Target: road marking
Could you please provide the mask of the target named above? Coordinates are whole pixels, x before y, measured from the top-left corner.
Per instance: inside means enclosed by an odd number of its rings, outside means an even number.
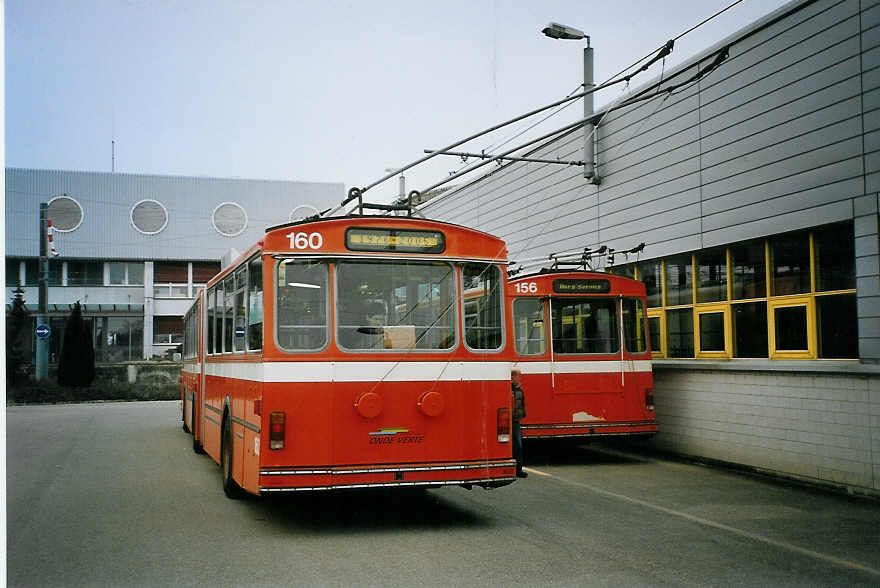
[[[663,513],[685,519],[706,526],[721,530],[769,545],[844,567],[880,577],[880,570],[861,564],[773,539],[721,523],[713,521],[631,497],[606,490],[584,483],[571,480],[532,468],[524,468],[527,472],[547,477],[606,496],[618,499]]]

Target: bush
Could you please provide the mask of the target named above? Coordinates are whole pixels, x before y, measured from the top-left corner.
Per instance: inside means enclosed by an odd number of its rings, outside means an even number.
[[[139,383],[107,382],[97,382],[87,387],[65,387],[46,380],[41,382],[31,381],[7,388],[7,404],[45,404],[98,401],[137,401],[160,400],[175,400],[180,398],[180,388],[176,382],[160,385],[146,385]]]

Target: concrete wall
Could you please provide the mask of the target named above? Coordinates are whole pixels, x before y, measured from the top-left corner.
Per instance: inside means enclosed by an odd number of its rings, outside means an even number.
[[[880,374],[773,371],[743,371],[732,369],[684,369],[659,365],[655,369],[655,400],[660,432],[652,442],[658,449],[733,463],[744,464],[772,473],[813,482],[845,486],[855,492],[880,496]]]

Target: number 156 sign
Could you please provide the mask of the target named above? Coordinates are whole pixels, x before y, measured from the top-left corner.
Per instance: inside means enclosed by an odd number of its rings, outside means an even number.
[[[519,294],[534,294],[538,292],[538,285],[534,282],[523,282],[514,284],[515,291]]]

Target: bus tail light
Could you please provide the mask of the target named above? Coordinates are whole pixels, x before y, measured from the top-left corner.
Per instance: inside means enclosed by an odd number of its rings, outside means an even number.
[[[653,412],[655,408],[654,403],[654,388],[647,388],[646,391],[645,401],[646,405],[646,411]]]
[[[511,428],[510,413],[510,408],[504,407],[497,410],[497,441],[503,443],[510,441],[510,432]]]
[[[269,422],[270,427],[269,444],[269,448],[273,450],[283,449],[285,442],[285,412],[271,412]]]

